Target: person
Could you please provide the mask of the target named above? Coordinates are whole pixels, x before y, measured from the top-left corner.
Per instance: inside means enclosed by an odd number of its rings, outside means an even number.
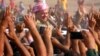
[[[26,25],[29,29],[30,30],[34,40],[34,45],[35,43],[34,47],[36,51],[36,55],[39,56],[47,56],[46,48],[44,43],[41,37],[41,36],[38,31],[36,27],[35,20],[32,19],[35,19],[31,16],[27,15],[24,17],[24,21]],[[37,44],[38,44],[38,45],[37,46]]]
[[[33,7],[33,11],[35,14],[35,18],[37,19],[34,19],[38,21],[37,22],[36,24],[38,25],[36,25],[38,29],[38,31],[41,26],[47,28],[45,27],[49,27],[48,26],[53,28],[51,24],[50,26],[50,23],[48,21],[49,14],[48,13],[48,8],[47,4],[42,3],[38,3]],[[52,43],[56,46],[60,46],[58,48],[62,49],[64,51],[67,50],[67,47],[65,47],[55,38],[50,38],[52,39]],[[50,44],[51,41],[46,42]],[[43,39],[44,41],[44,37],[42,37]],[[61,35],[62,35],[62,34],[61,33]],[[55,45],[55,43],[56,43],[56,44]],[[46,45],[47,45],[47,44],[46,43]],[[50,47],[49,46],[49,48],[50,48]],[[52,47],[51,46],[51,48],[52,48]],[[47,50],[48,50],[48,49],[47,48]],[[64,50],[64,49],[65,49],[66,50]],[[50,50],[49,49],[49,51],[50,51]],[[52,50],[52,52],[53,52],[53,51]]]
[[[49,8],[47,4],[45,3],[44,3],[40,2],[42,3],[38,3],[33,7],[33,11],[35,14],[36,20],[40,21],[41,25],[42,23],[46,24],[48,20],[48,15],[49,17],[48,10]]]
[[[49,33],[51,36],[44,36],[46,35],[45,30],[51,27],[50,23],[48,21],[49,14],[48,11],[49,13],[49,8],[47,4],[42,2],[37,2],[37,4],[33,7],[33,11],[35,14],[35,19],[36,17],[35,21],[36,19],[36,25],[39,32],[42,31],[42,33],[40,33],[46,47],[47,51],[47,55],[49,56],[53,56],[53,48],[52,44],[51,39],[52,35],[50,33],[52,32]],[[44,27],[44,30],[40,28],[43,27]],[[52,31],[52,30],[51,29],[51,31]],[[49,37],[49,38],[48,39],[48,37]]]
[[[13,24],[13,21],[11,17],[11,13],[10,13],[10,7],[7,7],[6,10],[4,14],[5,17],[3,17],[4,19],[2,20],[2,22],[0,23],[1,26],[0,26],[0,33],[1,35],[0,36],[1,36],[0,43],[1,43],[1,47],[0,47],[0,54],[1,56],[7,55],[7,56],[13,56],[13,52],[12,52],[12,49],[11,46],[9,45],[8,38],[10,38],[11,40],[14,41],[14,42],[20,50],[20,51],[22,55],[27,56],[27,55],[30,56],[30,54],[27,50],[21,43],[16,36],[15,32],[14,32],[14,26],[13,25],[15,25]],[[10,30],[8,34],[6,34],[5,30],[6,30],[7,27],[9,27],[9,29]],[[6,51],[4,52],[4,50]],[[8,34],[10,34],[8,35]],[[8,51],[10,51],[8,52]],[[1,42],[2,42],[2,43]],[[6,50],[5,49],[6,49]],[[7,52],[7,53],[6,53]]]
[[[21,0],[19,6],[19,11],[21,15],[24,15],[25,11],[25,7],[23,2]]]
[[[86,7],[84,5],[84,0],[78,0],[78,8],[79,6],[78,10],[73,18],[73,21],[75,25],[76,25],[78,29],[87,29],[88,27],[88,19],[87,15],[88,13]]]
[[[17,36],[21,42],[28,50],[31,54],[33,56],[34,56],[34,52],[32,47],[30,47],[30,45],[33,41],[33,38],[28,36],[29,32],[27,28],[25,31],[25,24],[23,23],[18,23],[16,26],[16,31],[15,31]],[[30,41],[30,42],[27,41],[31,40]],[[31,37],[31,34],[30,35]]]

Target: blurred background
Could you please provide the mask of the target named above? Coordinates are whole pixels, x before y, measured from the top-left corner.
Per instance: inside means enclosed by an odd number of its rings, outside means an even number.
[[[69,13],[72,13],[73,15],[73,11],[74,13],[77,9],[77,0],[67,0],[68,5],[68,9]],[[91,5],[91,4],[95,4],[94,5],[97,9],[100,8],[100,0],[85,0],[85,5],[88,9]],[[16,5],[17,4],[21,1],[23,1],[25,6],[30,5],[28,4],[33,4],[34,6],[34,0],[15,0]],[[55,5],[55,3],[56,5],[58,0],[46,0],[47,4],[51,7],[54,7]],[[10,0],[5,0],[8,5],[9,1]]]

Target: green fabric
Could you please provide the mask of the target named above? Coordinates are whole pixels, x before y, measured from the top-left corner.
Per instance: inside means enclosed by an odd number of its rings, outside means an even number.
[[[88,51],[86,53],[87,56],[98,56],[98,53],[93,49],[88,49]]]

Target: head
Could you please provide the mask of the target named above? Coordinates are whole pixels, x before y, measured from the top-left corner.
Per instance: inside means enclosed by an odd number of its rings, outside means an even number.
[[[33,12],[35,13],[36,19],[41,20],[39,21],[46,22],[48,20],[49,12],[48,14],[49,8],[48,10],[48,5],[44,3],[38,3],[38,5],[37,3],[35,7],[34,5]]]
[[[23,23],[18,23],[16,26],[16,31],[18,32],[22,32],[25,26],[25,24]]]

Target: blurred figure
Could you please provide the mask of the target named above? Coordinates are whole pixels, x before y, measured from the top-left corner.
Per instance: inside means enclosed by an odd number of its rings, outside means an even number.
[[[48,11],[49,13],[49,8],[47,4],[45,3],[39,2],[41,3],[37,3],[33,8],[33,12],[35,13],[36,21],[37,19],[37,24],[38,26],[43,25],[45,25],[45,27],[48,23],[48,19],[49,15]]]
[[[5,10],[6,6],[5,0],[1,0],[0,5],[0,9]]]
[[[21,1],[20,0],[19,6],[19,10],[20,14],[24,15],[25,11],[25,7],[23,2]]]
[[[87,15],[88,13],[85,7],[84,6],[84,0],[78,0],[78,9],[73,19],[74,24],[80,29],[87,29],[88,25],[88,20]]]
[[[14,7],[15,9],[15,1],[14,0],[10,0],[10,3],[9,5],[13,11]]]

